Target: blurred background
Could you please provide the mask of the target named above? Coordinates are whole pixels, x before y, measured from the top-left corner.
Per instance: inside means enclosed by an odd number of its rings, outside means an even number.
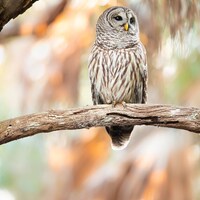
[[[196,107],[200,107],[200,32],[199,19],[200,2],[196,0],[131,0],[127,1],[105,0],[40,0],[24,13],[8,23],[0,34],[0,121],[21,115],[53,109],[64,109],[83,106],[92,105],[87,65],[87,61],[91,46],[95,38],[95,24],[98,17],[106,8],[116,5],[123,5],[132,8],[138,16],[141,32],[140,37],[147,50],[149,76],[148,103],[171,104]],[[103,128],[92,128],[88,130],[61,131],[46,134],[42,134],[12,142],[0,146],[0,200],[36,200],[122,200],[196,200],[200,199],[200,157],[199,136],[182,130],[141,126],[134,129],[130,145],[124,151],[113,151],[110,146],[110,140]]]

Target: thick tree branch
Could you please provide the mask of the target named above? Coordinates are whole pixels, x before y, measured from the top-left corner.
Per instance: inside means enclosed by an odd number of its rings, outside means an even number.
[[[48,12],[41,16],[41,18],[37,23],[29,24],[29,27],[31,24],[31,29],[22,34],[25,35],[25,34],[29,35],[32,34],[36,36],[41,36],[41,32],[40,27],[44,26],[45,24],[46,28],[44,29],[43,27],[43,34],[47,31],[47,27],[52,23],[53,23],[58,16],[63,12],[69,0],[59,0],[58,3],[50,8],[48,8]],[[23,24],[23,23],[19,22],[21,23],[17,23],[13,26],[7,30],[4,30],[2,33],[1,31],[0,39],[4,39],[6,36],[6,38],[20,35]]]
[[[19,15],[26,11],[29,7],[31,7],[34,2],[39,1],[37,0],[1,0],[0,3],[0,31],[1,31],[4,25],[10,20],[15,18]]]
[[[52,110],[45,112],[37,114],[33,114],[15,118],[0,122],[0,144],[6,143],[17,139],[33,135],[39,133],[46,132],[50,132],[58,130],[73,129],[78,129],[94,127],[100,126],[121,125],[149,125],[182,129],[198,133],[200,133],[200,109],[196,108],[181,107],[166,105],[161,105],[127,104],[126,108],[119,106],[112,108],[111,105],[106,105],[90,106],[82,108],[77,108],[69,109],[64,111]]]

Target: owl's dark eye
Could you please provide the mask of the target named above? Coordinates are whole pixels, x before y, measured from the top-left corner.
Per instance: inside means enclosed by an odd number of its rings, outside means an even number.
[[[136,18],[132,17],[130,19],[130,24],[135,24],[135,19]]]
[[[114,19],[118,21],[122,21],[122,17],[120,16],[115,16]]]

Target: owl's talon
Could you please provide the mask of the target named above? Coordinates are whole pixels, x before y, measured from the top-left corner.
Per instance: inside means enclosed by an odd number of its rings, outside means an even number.
[[[117,102],[115,101],[113,101],[112,104],[112,108],[114,108],[116,106]]]
[[[127,105],[125,101],[122,101],[122,106],[125,108],[127,108]]]

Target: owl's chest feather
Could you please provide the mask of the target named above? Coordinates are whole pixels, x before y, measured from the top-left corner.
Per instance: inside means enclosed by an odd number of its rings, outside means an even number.
[[[97,57],[95,58],[98,60],[97,65],[95,68],[94,72],[96,76],[96,87],[97,91],[101,96],[101,97],[106,103],[110,103],[113,101],[121,102],[123,101],[130,102],[131,100],[133,89],[135,85],[134,70],[134,54],[129,52],[125,50],[109,50],[107,51],[101,51],[99,52]]]

